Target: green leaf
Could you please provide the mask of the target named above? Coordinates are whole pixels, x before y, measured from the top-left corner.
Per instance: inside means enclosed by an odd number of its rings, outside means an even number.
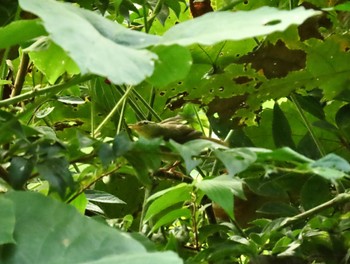
[[[46,49],[38,51],[29,52],[29,55],[34,64],[46,77],[50,84],[54,84],[60,76],[66,72],[71,75],[79,74],[80,72],[77,66],[74,61],[68,57],[66,53],[60,47],[53,43],[49,43],[48,47]]]
[[[173,82],[179,81],[185,78],[189,73],[192,62],[191,54],[188,49],[177,45],[170,46],[158,46],[153,48],[152,51],[158,55],[158,59],[155,65],[155,69],[152,75],[148,80],[151,84],[158,87],[162,87],[167,85]]]
[[[300,213],[296,208],[286,203],[277,201],[275,202],[268,202],[266,203],[257,210],[258,213],[260,213],[272,215],[280,217],[284,217],[296,215],[296,214]]]
[[[3,26],[7,24],[11,21],[15,19],[17,12],[16,12],[18,9],[18,5],[17,1],[7,0],[3,0],[0,5],[0,26]]]
[[[60,96],[56,99],[60,102],[67,104],[73,105],[84,104],[85,102],[82,98],[75,96]]]
[[[134,168],[136,172],[138,178],[142,184],[146,185],[150,185],[151,181],[149,177],[151,173],[155,172],[160,167],[161,163],[161,157],[160,152],[161,154],[160,148],[161,138],[149,139],[150,140],[140,137],[138,141],[134,143],[131,150],[127,152],[124,156]]]
[[[98,156],[101,160],[102,164],[106,167],[115,159],[115,156],[113,154],[113,150],[110,144],[105,143],[101,143],[99,146],[98,152]]]
[[[3,245],[0,255],[0,262],[4,264],[26,263],[30,264],[47,263],[138,263],[164,263],[165,258],[167,263],[183,263],[177,255],[171,252],[148,253],[143,245],[129,234],[121,232],[104,224],[99,223],[80,214],[72,207],[36,193],[28,192],[13,192],[4,195],[14,203],[16,222],[14,234],[16,238],[16,244],[10,245]]]
[[[340,4],[334,7],[335,10],[342,11],[350,11],[350,3],[342,3],[344,4]]]
[[[173,222],[178,219],[184,219],[182,220],[189,219],[191,216],[191,211],[187,208],[179,208],[181,209],[176,209],[169,212],[168,212],[157,221],[156,222],[152,228],[152,232],[156,231],[159,228],[163,226]]]
[[[184,144],[180,144],[172,140],[169,141],[169,146],[170,144],[171,148],[178,152],[180,155],[184,160],[187,172],[191,172],[195,167],[201,163],[201,159],[194,157],[198,155],[203,151],[208,148],[214,149],[219,148],[226,148],[226,147],[217,143],[208,140],[202,139],[195,139],[197,140],[192,140],[187,142]]]
[[[297,101],[303,109],[316,117],[322,120],[325,119],[325,114],[321,103],[318,99],[318,98],[311,96],[303,96],[296,94],[294,94],[295,97]]]
[[[22,189],[27,180],[31,177],[31,174],[34,167],[34,163],[32,159],[27,159],[23,157],[13,157],[11,160],[11,164],[9,168],[9,173],[11,185],[16,189]]]
[[[347,176],[344,172],[335,169],[323,167],[311,167],[311,172],[324,178],[333,182],[341,179]]]
[[[84,193],[82,193],[72,201],[69,204],[73,206],[83,215],[84,215],[85,211],[87,208],[88,202]]]
[[[105,192],[104,191],[94,190],[85,190],[85,192],[86,198],[90,201],[104,203],[123,204],[125,204],[125,202],[113,195]]]
[[[177,256],[174,252],[168,251],[167,252],[163,252],[143,253],[135,252],[132,254],[118,255],[106,256],[98,260],[94,260],[87,262],[90,264],[109,264],[113,263],[134,264],[145,264],[164,263],[175,264],[184,263]]]
[[[145,221],[147,221],[153,217],[167,208],[171,206],[191,199],[191,196],[192,186],[184,183],[175,186],[167,189],[160,192],[156,193],[148,198],[148,202],[154,200],[150,205],[145,215],[144,220]]]
[[[301,163],[310,163],[314,161],[310,159],[287,147],[285,147],[273,151],[261,152],[257,153],[258,155],[258,160],[262,162],[270,160]]]
[[[350,165],[348,161],[343,158],[338,156],[338,155],[331,153],[314,162],[311,166],[314,167],[321,167],[330,168],[345,172],[350,172]]]
[[[118,157],[123,155],[129,151],[132,147],[132,143],[130,139],[126,133],[121,133],[115,136],[113,143],[113,150],[115,157]]]
[[[40,175],[50,183],[50,188],[58,192],[62,198],[65,196],[66,191],[67,187],[72,189],[74,184],[73,180],[72,175],[68,168],[69,164],[65,157],[65,152],[62,146],[56,143],[52,145],[48,142],[43,142],[38,150],[38,154],[40,154],[41,158],[38,162],[36,167]]]
[[[214,153],[217,158],[224,164],[230,176],[233,176],[245,170],[252,164],[256,161],[257,157],[257,155],[251,150],[247,148],[235,148],[237,149],[219,150],[215,150]]]
[[[310,9],[306,10],[302,7],[287,11],[269,7],[264,7],[247,12],[242,11],[230,12],[226,11],[220,12],[211,12],[192,20],[189,20],[182,23],[178,24],[171,28],[164,34],[160,44],[167,45],[177,44],[182,45],[190,45],[196,43],[207,45],[211,45],[224,40],[240,40],[260,36],[267,35],[273,32],[286,30],[289,26],[294,24],[298,25],[302,23],[308,18],[321,13]],[[276,22],[273,24],[270,22]]]
[[[235,195],[240,198],[245,199],[243,188],[242,181],[237,178],[225,175],[221,175],[212,179],[206,179],[201,181],[196,184],[196,187],[203,191],[209,198],[223,208],[228,215],[234,220],[234,216],[233,214],[234,210],[233,203]]]
[[[0,232],[0,245],[11,243],[15,243],[16,242],[13,235],[14,235],[15,224],[16,220],[15,215],[15,210],[13,202],[3,196],[0,196],[0,227],[1,225]]]
[[[288,249],[288,246],[293,242],[292,238],[287,236],[284,236],[278,240],[275,244],[272,250],[273,255],[274,254],[277,254],[282,252]]]
[[[53,41],[69,54],[79,67],[82,74],[91,73],[106,77],[115,84],[138,84],[153,72],[156,55],[146,50],[139,50],[135,49],[148,46],[158,41],[158,37],[135,31],[128,30],[122,26],[103,17],[91,11],[79,8],[71,4],[59,2],[51,0],[20,0],[19,2],[22,8],[35,14],[42,18],[45,27]]]
[[[329,181],[328,181],[323,178],[316,176],[311,176],[306,182],[303,186],[301,190],[301,203],[304,209],[304,210],[308,210],[327,201],[327,200],[331,199],[331,194],[330,192],[331,190]]]
[[[317,87],[321,88],[325,99],[329,100],[341,94],[342,92],[347,90],[347,84],[349,81],[349,74],[350,70],[348,62],[350,58],[350,54],[342,50],[343,48],[341,43],[336,36],[323,41],[312,39],[308,40],[307,53],[307,71],[313,76],[316,81],[315,85],[311,88]]]
[[[0,78],[0,85],[5,85],[13,83],[11,82],[13,81],[7,80],[1,80]]]
[[[0,129],[3,133],[0,133],[0,143],[3,144],[10,142],[8,141],[13,141],[13,136],[15,135],[20,138],[26,137],[25,136],[22,126],[15,116],[7,112],[0,110]]]
[[[23,44],[33,39],[43,35],[47,35],[47,34],[43,26],[38,19],[34,20],[23,20],[15,21],[8,25],[0,29],[0,48],[6,48],[12,46],[16,44]]]
[[[289,147],[293,149],[295,149],[295,145],[293,140],[292,137],[292,132],[288,120],[279,106],[277,102],[276,102],[274,106],[273,112],[272,129],[272,133],[274,141],[276,147]]]
[[[349,114],[350,108],[350,104],[346,104],[340,108],[339,109],[336,114],[335,118],[336,124],[340,131],[343,136],[349,140],[350,140],[350,119]]]

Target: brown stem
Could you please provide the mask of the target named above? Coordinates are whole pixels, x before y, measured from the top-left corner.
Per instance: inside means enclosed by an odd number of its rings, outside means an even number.
[[[25,75],[26,76],[29,63],[29,56],[27,53],[23,53],[22,56],[19,69],[17,73],[15,81],[13,91],[12,89],[11,97],[14,97],[20,94],[22,90],[25,79]]]

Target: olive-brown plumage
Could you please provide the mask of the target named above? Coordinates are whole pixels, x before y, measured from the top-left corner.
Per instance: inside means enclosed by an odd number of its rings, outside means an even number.
[[[138,134],[146,138],[151,138],[162,137],[166,140],[171,139],[179,143],[184,143],[191,140],[198,139],[202,137],[202,133],[188,126],[185,122],[180,116],[170,118],[166,119],[158,123],[146,120],[135,123],[128,126]]]

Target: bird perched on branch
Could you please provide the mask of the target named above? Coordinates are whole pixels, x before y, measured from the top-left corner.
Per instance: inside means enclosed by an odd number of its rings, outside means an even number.
[[[146,120],[140,121],[135,124],[128,125],[128,127],[136,132],[137,134],[146,138],[152,138],[161,137],[167,140],[171,139],[179,143],[184,143],[192,140],[199,139],[205,139],[224,146],[227,147],[227,144],[219,139],[204,136],[201,132],[196,130],[188,125],[186,120],[184,120],[181,116],[177,115],[177,116],[166,119],[158,123],[151,121]]]
[[[128,125],[130,129],[134,130],[138,134],[146,138],[151,138],[162,137],[166,140],[171,139],[179,143],[184,143],[191,140],[198,139],[202,137],[202,133],[194,129],[187,125],[185,120],[183,120],[181,116],[176,116],[164,120],[158,123],[151,121],[145,120],[138,122],[135,124]]]

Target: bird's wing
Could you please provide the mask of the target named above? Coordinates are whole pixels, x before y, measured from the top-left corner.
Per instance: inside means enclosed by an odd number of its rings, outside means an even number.
[[[187,121],[183,119],[180,115],[176,115],[176,116],[165,119],[159,123],[162,124],[166,124],[173,125],[182,124],[186,124],[187,122]]]

